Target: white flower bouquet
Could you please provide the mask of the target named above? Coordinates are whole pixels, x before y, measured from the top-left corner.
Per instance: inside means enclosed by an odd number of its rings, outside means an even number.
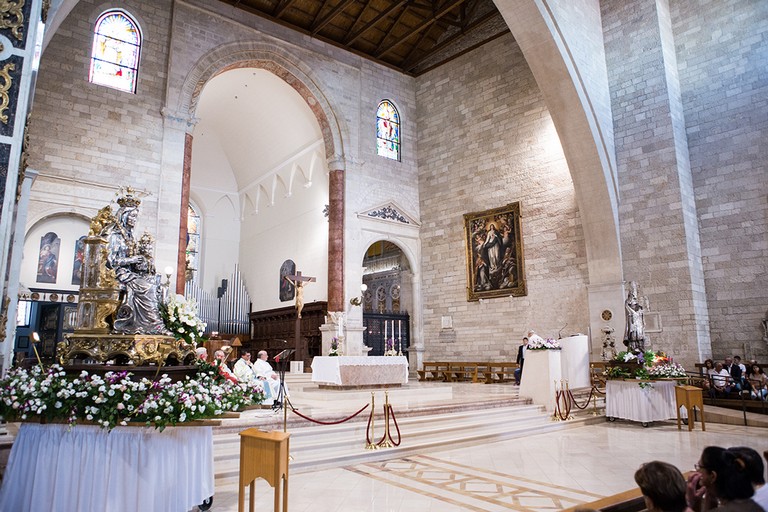
[[[547,340],[538,337],[528,341],[530,342],[527,345],[527,350],[561,350],[562,347],[559,341],[554,339],[548,338]]]
[[[160,308],[160,312],[166,327],[177,339],[184,339],[187,343],[195,345],[203,339],[206,324],[199,319],[197,315],[197,303],[192,299],[187,299],[182,295],[172,294],[166,303],[161,304]]]

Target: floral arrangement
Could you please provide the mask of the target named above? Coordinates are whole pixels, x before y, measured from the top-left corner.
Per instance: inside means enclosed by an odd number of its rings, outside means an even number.
[[[562,347],[559,341],[554,339],[549,338],[545,340],[541,338],[534,337],[534,339],[529,341],[527,345],[527,350],[561,350]]]
[[[616,379],[627,378],[634,378],[644,380],[686,378],[685,369],[679,364],[673,362],[665,353],[649,351],[635,353],[623,351],[616,355],[614,359],[610,361],[605,373],[607,377]]]
[[[196,302],[192,299],[186,299],[183,295],[171,294],[167,302],[161,304],[159,309],[166,327],[177,339],[183,339],[190,344],[195,344],[203,339],[206,324],[197,317],[197,307]]]
[[[110,430],[118,425],[126,425],[130,422],[146,423],[162,430],[167,426],[215,416],[225,411],[233,411],[264,400],[265,394],[261,382],[233,383],[220,376],[217,366],[200,360],[196,377],[173,383],[166,374],[156,381],[147,379],[133,380],[129,372],[107,372],[102,376],[82,371],[76,378],[68,377],[61,366],[53,365],[46,369],[37,366],[30,369],[14,368],[0,382],[0,415],[7,420],[34,420],[75,424],[83,421],[95,423]]]
[[[341,356],[341,352],[339,349],[338,337],[333,337],[331,341],[330,350],[328,355],[331,356]]]

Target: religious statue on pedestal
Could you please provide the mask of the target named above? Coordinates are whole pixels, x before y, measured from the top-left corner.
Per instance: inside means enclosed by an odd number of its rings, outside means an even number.
[[[630,284],[630,289],[625,304],[626,326],[624,336],[624,343],[631,352],[644,352],[645,330],[643,308],[638,299],[637,283],[633,280]]]
[[[147,232],[138,243],[134,238],[133,231],[138,215],[138,210],[141,200],[129,192],[117,200],[119,208],[115,215],[115,222],[107,231],[107,267],[113,270],[120,286],[124,293],[121,304],[118,308],[114,322],[113,332],[123,334],[150,334],[169,335],[159,312],[159,300],[162,294],[159,284],[159,278],[156,274],[152,255],[153,239]]]

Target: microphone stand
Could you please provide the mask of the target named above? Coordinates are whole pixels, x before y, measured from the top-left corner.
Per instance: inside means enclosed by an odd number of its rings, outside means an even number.
[[[275,360],[277,364],[277,372],[279,376],[280,382],[279,390],[277,400],[273,402],[273,411],[283,410],[283,431],[287,432],[287,405],[293,410],[295,410],[287,395],[285,388],[285,376],[287,364],[291,356],[295,351],[292,349],[286,349],[275,356]]]

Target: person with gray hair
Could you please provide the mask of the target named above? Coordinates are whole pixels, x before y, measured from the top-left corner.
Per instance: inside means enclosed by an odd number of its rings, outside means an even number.
[[[264,349],[258,352],[256,361],[253,364],[253,369],[258,379],[263,381],[265,385],[265,391],[268,391],[267,398],[271,397],[274,401],[279,397],[280,381],[278,374],[273,369],[268,360],[268,354]]]

